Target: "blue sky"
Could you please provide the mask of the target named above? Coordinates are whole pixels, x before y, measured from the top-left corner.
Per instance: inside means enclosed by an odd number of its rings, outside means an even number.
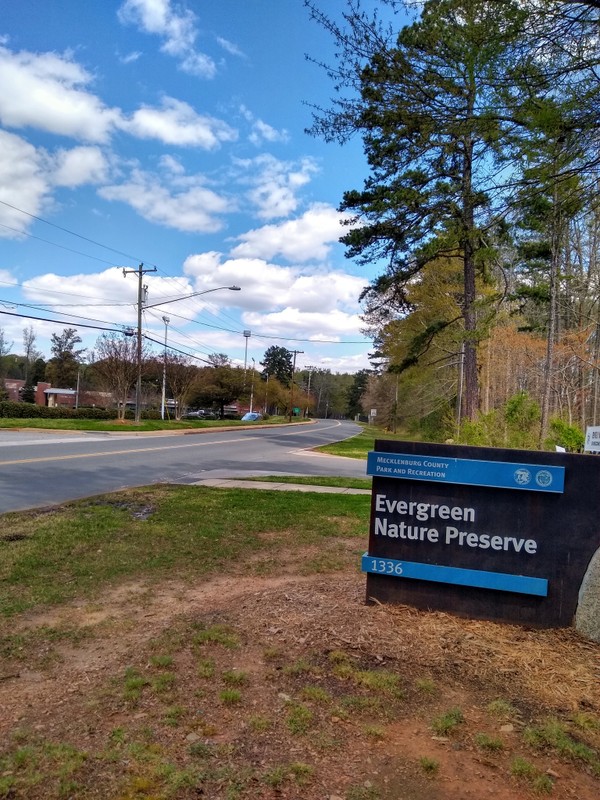
[[[241,364],[245,356],[244,330],[251,330],[247,353],[258,362],[271,344],[304,351],[296,362],[349,373],[368,366],[369,341],[362,335],[358,295],[373,276],[344,257],[338,206],[344,189],[360,188],[366,171],[359,139],[342,148],[305,135],[312,118],[306,103],[327,104],[332,89],[327,76],[304,56],[332,60],[332,43],[324,30],[310,20],[301,0],[95,0],[24,0],[2,4],[0,31],[0,310],[0,325],[15,354],[22,351],[22,328],[33,324],[39,348],[47,357],[49,336],[66,325],[23,319],[10,313],[118,328],[136,324],[137,281],[134,275],[123,276],[123,268],[157,267],[145,276],[149,304],[236,283],[242,292],[222,291],[149,309],[144,314],[144,330],[162,342],[164,335],[163,315],[169,316],[168,344],[201,358],[224,352]],[[77,328],[89,349],[102,331]]]

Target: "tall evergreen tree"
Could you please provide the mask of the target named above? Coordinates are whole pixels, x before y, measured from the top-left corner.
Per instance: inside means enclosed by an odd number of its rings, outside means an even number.
[[[263,367],[261,378],[266,381],[267,376],[274,377],[284,386],[288,387],[292,379],[293,365],[293,354],[286,348],[274,345],[268,348],[265,352],[262,361],[260,362]]]
[[[460,305],[463,321],[464,416],[473,418],[478,406],[477,344],[480,337],[477,314],[476,274],[485,270],[490,260],[490,220],[494,218],[494,202],[498,195],[498,175],[505,147],[516,126],[507,106],[505,89],[515,42],[522,30],[525,14],[516,0],[428,0],[418,21],[402,29],[395,41],[372,35],[373,26],[362,25],[357,3],[350,3],[352,36],[329,25],[345,53],[353,46],[366,56],[367,64],[353,60],[355,72],[345,72],[348,89],[359,87],[359,95],[317,115],[312,133],[343,140],[351,133],[361,133],[371,172],[362,190],[346,191],[340,209],[354,213],[352,229],[343,237],[348,256],[357,258],[361,264],[383,262],[386,270],[364,295],[372,307],[392,301],[400,310],[406,302],[405,288],[412,277],[431,261],[452,254],[462,259],[463,287]]]
[[[65,328],[62,334],[52,334],[51,341],[51,351],[53,356],[46,364],[46,376],[53,386],[61,388],[75,388],[81,357],[86,348],[76,349],[77,345],[83,341],[74,328]]]

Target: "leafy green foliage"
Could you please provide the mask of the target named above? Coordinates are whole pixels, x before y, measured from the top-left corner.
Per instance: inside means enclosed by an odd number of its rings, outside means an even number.
[[[267,376],[276,378],[283,386],[288,387],[292,378],[293,362],[293,356],[292,352],[283,347],[274,345],[268,348],[265,352],[261,364],[263,368],[261,378],[266,381]]]

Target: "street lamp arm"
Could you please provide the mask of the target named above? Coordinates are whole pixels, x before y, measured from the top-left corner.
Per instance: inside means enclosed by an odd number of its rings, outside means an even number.
[[[233,291],[241,291],[241,287],[235,285],[230,286],[225,286],[217,287],[199,292],[195,292],[187,296],[177,297],[171,299],[167,299],[157,303],[143,305],[143,310],[171,303],[182,300],[186,300],[212,292],[225,289]]]

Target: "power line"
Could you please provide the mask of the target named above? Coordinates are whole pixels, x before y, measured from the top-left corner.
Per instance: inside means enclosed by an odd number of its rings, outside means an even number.
[[[63,232],[76,237],[82,240],[137,262],[141,262],[139,258],[85,236],[69,229],[51,222],[39,216],[26,211],[0,199],[0,204]],[[265,341],[281,341],[307,343],[315,345],[322,344],[341,345],[370,344],[372,339],[343,341],[322,339],[315,340],[308,338],[268,335],[256,333],[253,337]],[[73,253],[116,267],[112,262],[58,244],[0,223],[2,227]],[[183,317],[179,318],[189,322],[222,331],[242,335],[242,330],[229,328]],[[174,281],[178,285],[183,285],[177,277],[158,267],[151,262],[147,262],[156,270]],[[52,294],[81,297],[75,293],[61,292],[54,290],[44,290]],[[0,282],[9,286],[25,288],[21,283]],[[15,302],[14,305],[36,308],[37,307]],[[203,308],[205,312],[218,319],[218,316]],[[121,306],[130,304],[116,303],[107,305]],[[222,311],[222,316],[234,320]],[[76,315],[68,315],[76,318],[87,319]],[[84,305],[105,305],[103,304],[80,304]],[[82,323],[81,327],[85,327]]]
[[[60,249],[112,266],[114,266],[114,262],[105,260],[59,244],[27,232],[21,231],[5,224],[0,223],[0,226],[6,229],[17,233],[53,246]]]
[[[46,318],[35,317],[31,315],[21,314],[14,312],[0,310],[0,314],[8,315],[10,316],[38,321],[43,321],[53,323],[60,325],[72,326],[93,329],[108,331],[132,336],[133,330],[130,326],[125,326],[121,329],[92,325],[81,323],[74,323],[71,321],[58,320]]]
[[[5,201],[0,200],[0,204],[10,208],[38,221],[76,237],[82,240],[125,257],[139,263],[140,259],[124,252],[101,243],[63,227],[58,225],[38,216],[17,207]]]

